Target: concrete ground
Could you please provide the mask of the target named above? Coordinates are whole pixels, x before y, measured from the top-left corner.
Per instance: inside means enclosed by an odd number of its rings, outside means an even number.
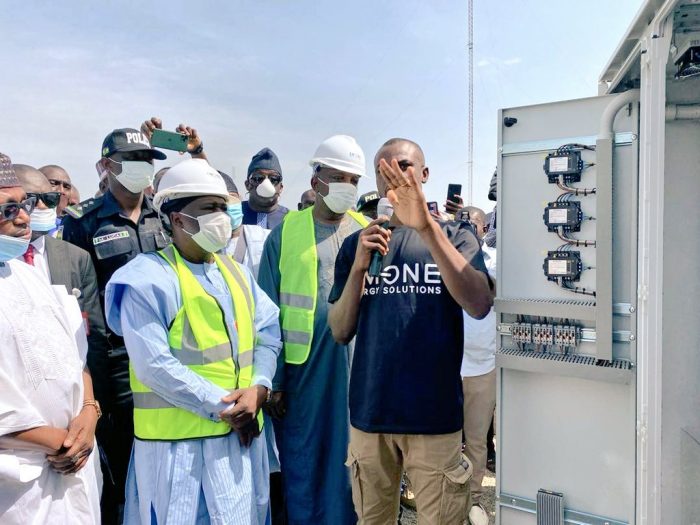
[[[495,474],[487,470],[481,486],[484,487],[484,494],[482,498],[482,502],[489,515],[489,521],[490,525],[495,524]],[[403,507],[403,515],[400,521],[401,525],[416,525],[416,513],[411,509]]]

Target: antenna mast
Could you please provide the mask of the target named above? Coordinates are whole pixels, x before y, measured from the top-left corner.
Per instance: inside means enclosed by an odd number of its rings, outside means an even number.
[[[466,205],[473,205],[473,148],[474,144],[473,129],[473,51],[474,44],[473,39],[473,0],[468,0],[468,179]]]

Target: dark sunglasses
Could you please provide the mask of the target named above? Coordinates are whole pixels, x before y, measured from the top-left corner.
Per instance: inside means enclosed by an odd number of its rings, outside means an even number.
[[[27,198],[35,198],[37,203],[40,199],[48,208],[55,208],[58,204],[60,200],[61,196],[61,192],[47,192],[41,193],[31,192],[27,192]]]
[[[260,184],[267,178],[268,178],[273,185],[279,185],[282,181],[282,175],[272,175],[267,177],[262,175],[251,175],[249,181],[256,186]]]
[[[68,182],[62,181],[55,179],[48,179],[50,184],[55,187],[60,187],[62,186],[64,190],[68,191],[72,190],[72,184]]]
[[[30,197],[19,203],[15,202],[6,203],[0,205],[0,220],[10,221],[16,219],[22,209],[30,216],[35,207],[36,203],[36,197]]]

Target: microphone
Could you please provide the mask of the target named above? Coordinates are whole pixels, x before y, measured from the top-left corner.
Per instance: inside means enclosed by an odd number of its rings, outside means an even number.
[[[368,270],[368,274],[373,277],[380,277],[383,267],[383,257],[379,251],[372,251],[370,265]],[[393,214],[393,207],[389,200],[385,197],[384,197],[379,200],[377,207],[377,216],[383,215],[390,218]],[[388,228],[389,223],[388,221],[382,224],[382,228]]]
[[[368,274],[373,277],[380,277],[383,267],[383,255],[379,251],[373,250],[371,256],[370,267],[369,265]],[[388,228],[389,223],[388,221],[380,225],[384,228]]]

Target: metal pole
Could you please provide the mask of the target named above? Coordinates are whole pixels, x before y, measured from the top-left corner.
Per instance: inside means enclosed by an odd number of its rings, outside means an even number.
[[[474,141],[473,136],[473,46],[473,0],[469,0],[468,5],[468,97],[468,179],[466,205],[473,205],[473,145]]]

